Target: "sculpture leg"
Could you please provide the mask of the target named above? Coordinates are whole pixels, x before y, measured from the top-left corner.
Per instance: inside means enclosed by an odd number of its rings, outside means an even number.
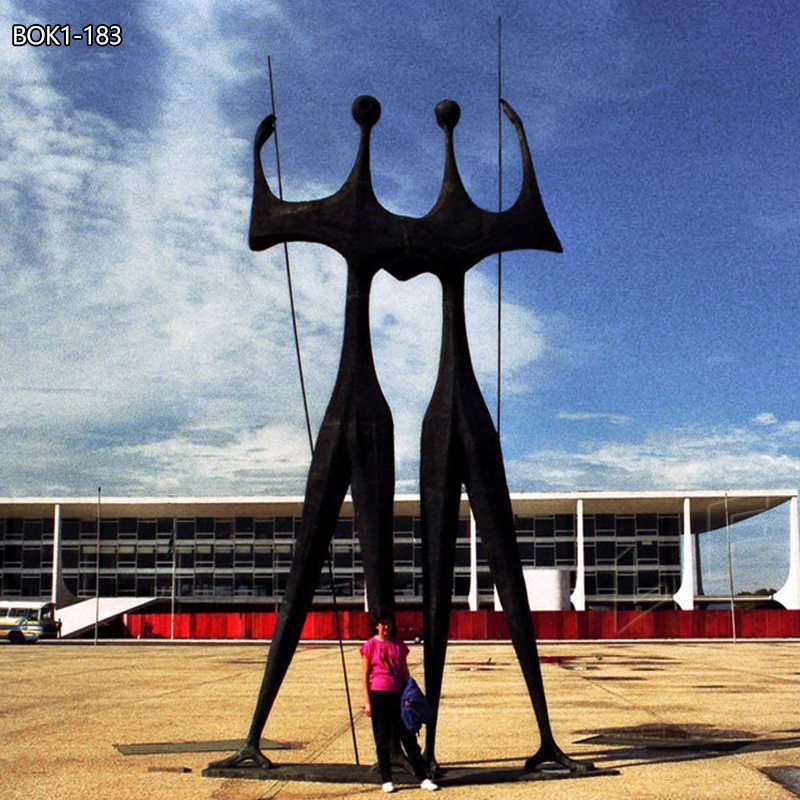
[[[433,713],[433,720],[426,725],[424,756],[431,776],[438,777],[442,772],[435,757],[435,744],[443,675],[448,641],[449,623],[453,585],[454,560],[461,489],[460,457],[456,456],[453,448],[451,424],[448,420],[428,413],[423,423],[421,443],[421,506],[422,528],[424,648],[425,691]]]
[[[348,435],[349,456],[352,467],[352,493],[355,512],[355,525],[360,544],[367,594],[367,603],[370,608],[381,606],[391,611],[394,607],[393,564],[393,504],[395,484],[393,423],[391,413],[382,395],[378,394],[373,399],[368,416],[362,415],[350,428]]]
[[[285,593],[276,625],[253,717],[244,746],[236,755],[208,765],[213,768],[252,766],[268,768],[272,763],[260,750],[260,739],[268,717],[296,649],[317,585],[326,554],[338,520],[340,510],[350,479],[350,468],[345,438],[340,424],[325,422],[322,427],[310,468],[300,530],[298,535]]]
[[[511,507],[499,441],[488,411],[483,404],[482,413],[475,413],[465,420],[467,435],[463,436],[467,474],[466,485],[474,515],[485,549],[491,573],[501,601],[517,657],[521,667],[538,725],[540,737],[540,749],[526,761],[525,770],[532,771],[549,764],[557,764],[575,772],[585,772],[593,768],[592,763],[571,760],[556,744],[550,724],[536,642],[518,551]]]

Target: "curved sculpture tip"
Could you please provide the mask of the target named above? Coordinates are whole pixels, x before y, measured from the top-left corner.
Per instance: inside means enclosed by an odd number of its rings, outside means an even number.
[[[522,123],[519,116],[510,104],[503,98],[501,98],[500,101],[501,106],[504,113],[511,123],[515,126]]]
[[[260,141],[262,145],[275,131],[275,114],[270,114],[264,118],[256,130],[256,134],[255,139],[257,145]]]
[[[259,152],[260,150],[273,133],[275,129],[275,124],[276,118],[272,113],[262,120],[257,129],[254,139],[254,148],[256,152]]]

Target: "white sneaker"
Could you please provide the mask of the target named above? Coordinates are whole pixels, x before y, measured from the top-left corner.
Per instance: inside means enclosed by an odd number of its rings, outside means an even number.
[[[392,793],[396,790],[393,782],[389,781],[382,784],[382,790],[387,793]]]
[[[420,784],[420,788],[425,790],[432,791],[436,791],[440,788],[438,785],[428,778],[425,778]]]

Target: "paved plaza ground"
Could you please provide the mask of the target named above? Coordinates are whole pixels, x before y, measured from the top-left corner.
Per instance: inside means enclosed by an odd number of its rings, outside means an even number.
[[[731,800],[794,798],[795,794],[769,778],[761,769],[782,767],[789,778],[800,776],[800,642],[721,643],[545,644],[540,649],[554,732],[565,751],[619,773],[588,778],[520,782],[511,779],[538,744],[533,717],[511,646],[500,644],[457,644],[449,649],[440,722],[439,759],[447,767],[472,767],[476,776],[492,773],[497,781],[475,785],[449,785],[445,775],[439,796],[476,800],[530,798],[574,800],[612,798],[717,798]],[[196,751],[209,743],[242,738],[247,728],[263,667],[266,644],[164,644],[56,642],[20,647],[0,645],[0,666],[4,688],[0,705],[1,797],[34,800],[230,800],[382,797],[379,785],[206,778],[200,774],[207,763],[228,753]],[[281,764],[355,764],[337,646],[303,644],[296,654],[264,736],[288,748],[269,752]],[[357,647],[346,644],[346,658],[356,714],[356,738],[362,764],[374,761],[370,723],[360,712],[360,666]],[[114,746],[160,744],[162,752],[126,755]],[[409,665],[422,684],[422,647],[413,645]],[[431,796],[415,787],[401,790],[400,797]]]

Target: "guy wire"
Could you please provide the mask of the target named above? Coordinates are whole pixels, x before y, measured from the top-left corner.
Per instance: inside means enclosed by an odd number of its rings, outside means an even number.
[[[309,446],[312,459],[314,454],[314,444],[301,355],[289,255],[288,244],[284,241],[283,246],[294,340]],[[335,623],[346,695],[348,713],[356,766],[360,764],[354,725],[354,720],[340,623],[333,571],[333,541],[331,540],[328,555],[328,564]],[[275,119],[274,132],[279,199],[283,201],[282,175],[280,157],[276,108],[271,56],[268,55],[268,69],[272,115]]]
[[[312,456],[314,451],[314,444],[312,431],[300,348],[289,256],[288,245],[285,241],[283,247],[287,278],[289,299],[296,355],[309,445]],[[271,56],[268,56],[268,67],[272,115],[275,117],[274,131],[277,175],[279,195],[280,200],[283,200],[282,175],[279,146],[277,119],[272,68]]]

